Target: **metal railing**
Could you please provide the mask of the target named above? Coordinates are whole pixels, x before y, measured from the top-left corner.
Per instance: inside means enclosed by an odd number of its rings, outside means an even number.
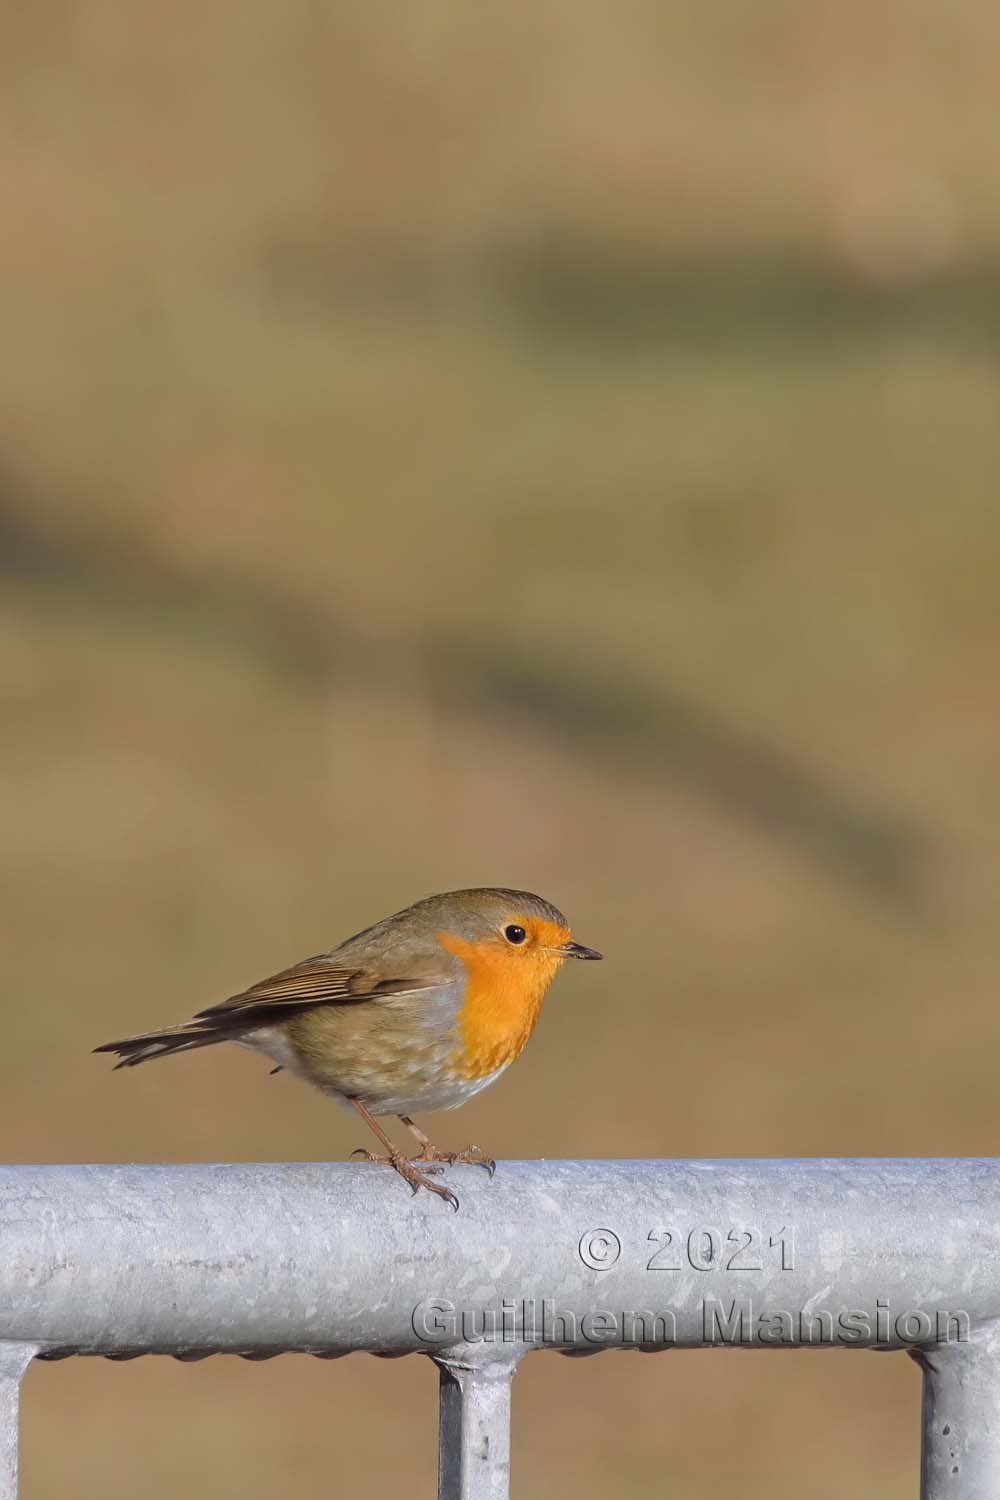
[[[521,1356],[540,1347],[578,1353],[618,1347],[688,1348],[737,1343],[759,1349],[790,1345],[909,1351],[924,1369],[922,1491],[927,1500],[975,1500],[1000,1494],[1000,1164],[991,1160],[502,1161],[493,1180],[471,1166],[452,1169],[460,1213],[428,1194],[409,1195],[396,1175],[378,1166],[347,1164],[0,1167],[0,1498],[16,1496],[18,1390],[29,1361],[92,1353],[117,1358],[164,1352],[185,1359],[225,1352],[260,1358],[291,1350],[330,1358],[353,1351],[430,1354],[441,1368],[439,1495],[445,1500],[498,1500],[508,1494],[510,1384]]]

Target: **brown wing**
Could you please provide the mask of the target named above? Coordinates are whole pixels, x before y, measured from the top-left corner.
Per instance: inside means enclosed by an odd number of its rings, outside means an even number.
[[[388,978],[345,965],[326,955],[316,955],[255,984],[247,989],[197,1013],[195,1022],[238,1023],[249,1011],[281,1012],[285,1007],[303,1009],[331,1003],[349,1003],[420,990],[432,987],[427,979]]]
[[[290,1019],[296,1013],[327,1004],[352,1003],[433,988],[443,981],[426,972],[421,978],[389,978],[336,961],[329,956],[319,955],[305,960],[201,1012],[185,1024],[100,1045],[94,1051],[115,1053],[122,1059],[115,1067],[131,1067],[148,1060],[239,1038],[257,1026]]]

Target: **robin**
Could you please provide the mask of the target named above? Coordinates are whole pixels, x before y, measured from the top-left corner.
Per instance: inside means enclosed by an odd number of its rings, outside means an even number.
[[[380,1141],[384,1154],[361,1151],[353,1154],[393,1167],[415,1191],[422,1186],[459,1208],[454,1192],[431,1178],[447,1163],[476,1162],[493,1174],[496,1163],[475,1145],[458,1152],[440,1151],[411,1118],[419,1110],[453,1109],[496,1081],[523,1050],[537,1022],[547,989],[567,957],[596,960],[603,955],[574,941],[564,914],[536,894],[484,887],[431,896],[357,934],[330,951],[311,957],[201,1012],[184,1024],[103,1044],[94,1051],[118,1054],[116,1069],[230,1040],[267,1055],[277,1066],[272,1071],[290,1070],[344,1103],[353,1106]],[[420,1145],[412,1159],[395,1147],[375,1117],[396,1114]]]

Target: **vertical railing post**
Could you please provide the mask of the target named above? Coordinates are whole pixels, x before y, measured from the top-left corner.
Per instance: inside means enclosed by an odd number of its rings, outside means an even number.
[[[486,1359],[458,1355],[436,1359],[440,1371],[439,1500],[509,1500],[511,1385],[517,1366],[517,1357],[512,1354],[505,1357]]]
[[[966,1341],[937,1346],[914,1356],[923,1369],[921,1500],[993,1500],[1000,1495],[1000,1335],[992,1328],[974,1333]]]
[[[10,1342],[0,1342],[0,1500],[17,1500],[18,1484],[19,1421],[20,1387],[25,1371],[37,1352],[37,1346]]]

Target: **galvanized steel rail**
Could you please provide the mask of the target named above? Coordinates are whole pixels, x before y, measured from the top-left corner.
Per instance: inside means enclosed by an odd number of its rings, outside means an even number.
[[[332,1358],[353,1351],[430,1354],[441,1368],[440,1496],[445,1500],[499,1500],[508,1494],[510,1384],[521,1356],[539,1347],[579,1353],[609,1348],[692,1348],[735,1343],[761,1349],[787,1345],[908,1350],[924,1371],[922,1493],[927,1500],[981,1500],[1000,1492],[1000,1160],[502,1161],[493,1180],[474,1167],[453,1168],[448,1176],[462,1200],[458,1215],[429,1193],[411,1197],[395,1173],[359,1163],[0,1167],[0,1500],[17,1495],[17,1389],[31,1359],[93,1353],[119,1359],[160,1352],[186,1359],[227,1352],[258,1359],[291,1350]]]

